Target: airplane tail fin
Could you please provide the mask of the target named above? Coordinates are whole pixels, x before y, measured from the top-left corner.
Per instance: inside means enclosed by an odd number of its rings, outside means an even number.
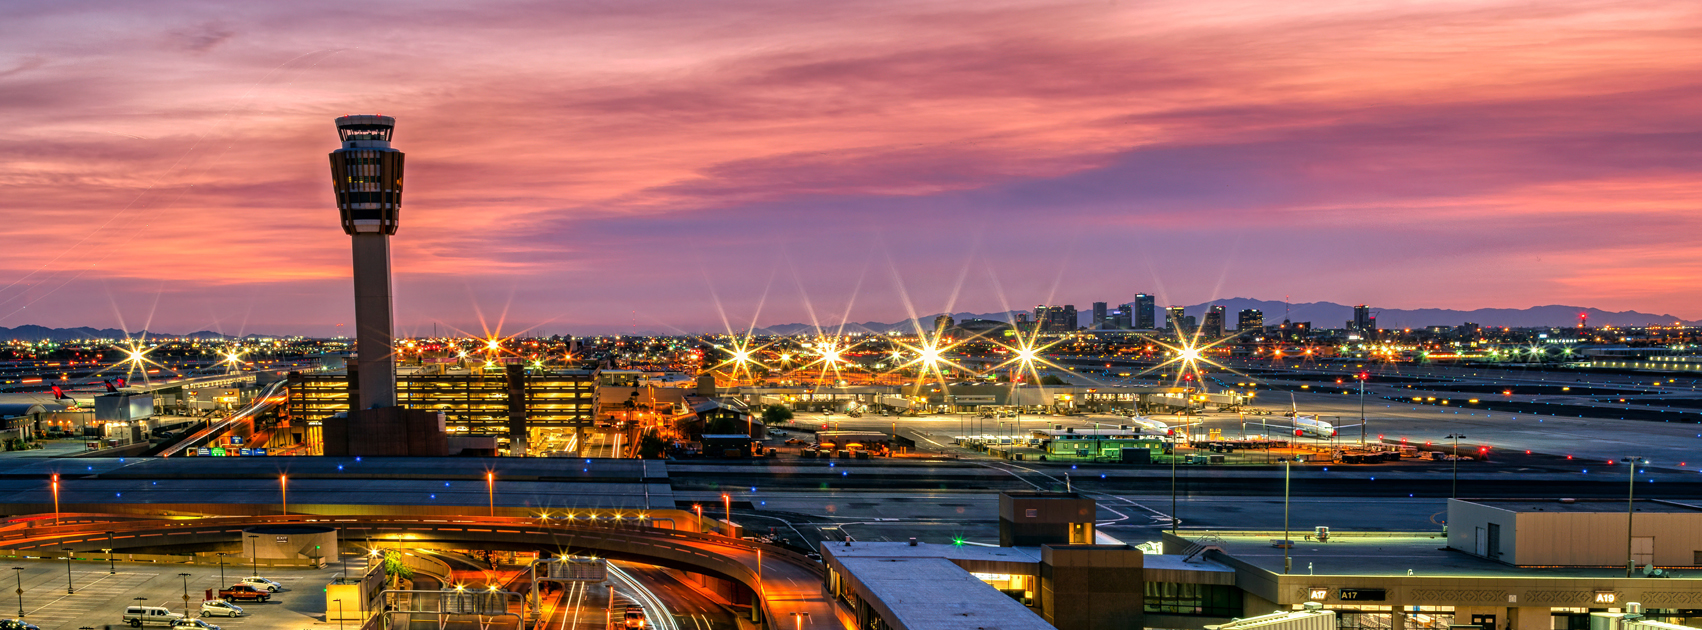
[[[107,392],[117,392],[117,389],[114,385],[112,381],[108,380],[103,380],[103,384],[104,384]]]
[[[52,385],[51,390],[56,400],[70,399],[64,392],[62,388],[58,385]]]

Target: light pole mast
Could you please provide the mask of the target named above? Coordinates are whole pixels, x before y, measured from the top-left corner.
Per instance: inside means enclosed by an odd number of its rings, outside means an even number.
[[[1364,448],[1367,435],[1367,431],[1365,413],[1365,383],[1369,376],[1369,372],[1362,372],[1358,374],[1359,380],[1359,386],[1360,410],[1361,442],[1360,446]]]
[[[389,237],[397,231],[403,179],[403,153],[390,147],[395,118],[381,115],[350,115],[335,119],[343,148],[329,154],[334,190],[343,229],[351,237],[356,315],[357,381],[358,401],[351,401],[351,411],[396,406],[393,354],[393,308]]]
[[[1621,460],[1628,465],[1628,499],[1627,522],[1627,560],[1626,577],[1633,577],[1635,566],[1633,547],[1634,503],[1635,476],[1637,469],[1637,465],[1646,461],[1639,457],[1626,457]]]

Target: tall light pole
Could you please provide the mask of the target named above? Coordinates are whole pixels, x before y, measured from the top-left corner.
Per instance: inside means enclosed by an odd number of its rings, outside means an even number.
[[[113,540],[115,532],[111,531],[106,532],[109,544],[107,549],[105,549],[109,557],[109,575],[115,575],[116,573],[113,553],[115,548],[113,544]]]
[[[51,477],[51,487],[54,505],[54,523],[57,527],[60,523],[59,480],[59,475],[55,472]]]
[[[1635,477],[1638,465],[1648,461],[1642,458],[1634,456],[1622,457],[1622,462],[1628,465],[1628,499],[1627,522],[1627,562],[1626,577],[1632,577],[1635,567],[1635,562],[1633,554],[1633,536]]]
[[[494,472],[490,471],[487,471],[487,488],[489,500],[490,512],[490,516],[494,518]]]
[[[1462,434],[1455,433],[1444,437],[1454,441],[1453,448],[1453,476],[1451,498],[1458,498],[1457,488],[1458,484],[1458,464],[1459,460],[1458,451],[1458,440],[1468,437]]]
[[[287,507],[287,474],[280,474],[279,479],[283,514],[287,516],[288,512]]]
[[[21,585],[21,573],[24,569],[24,567],[13,567],[17,580],[17,594],[19,607],[18,612],[18,617],[22,619],[25,615],[23,604],[22,595],[24,591]]]
[[[338,604],[338,614],[339,630],[343,630],[343,608],[342,601],[344,600],[340,599],[333,600]]]
[[[730,495],[727,493],[723,493],[722,497],[724,505],[726,520],[728,527],[727,535],[732,536],[732,522],[730,514]]]
[[[72,583],[71,560],[72,562],[71,551],[67,548],[60,549],[65,553],[65,557],[67,564],[67,594],[70,595],[75,593]]]
[[[179,573],[183,580],[183,594],[182,596],[184,608],[184,613],[185,617],[189,617],[189,600],[190,600],[187,589],[187,578],[192,574],[188,573]]]
[[[220,583],[220,588],[224,588],[224,585],[227,584],[224,570],[225,558],[230,552],[216,552],[216,554],[219,558],[220,576],[219,585]],[[345,569],[345,578],[346,576],[346,567]]]
[[[1292,541],[1290,537],[1290,479],[1291,463],[1290,458],[1278,458],[1284,466],[1284,535],[1282,543],[1284,556],[1283,563],[1283,574],[1289,574],[1291,567],[1290,550],[1292,546]]]
[[[257,561],[257,554],[258,536],[248,536],[249,540],[253,543],[251,546],[251,567],[253,572],[252,576],[258,576]]]
[[[1369,373],[1361,371],[1357,376],[1359,383],[1360,413],[1361,440],[1360,445],[1363,449],[1365,445],[1367,428],[1366,429],[1365,406],[1365,384],[1369,377]]]
[[[1171,516],[1172,522],[1172,534],[1176,536],[1179,519],[1178,517],[1177,498],[1177,460],[1179,452],[1173,435],[1172,438],[1172,446],[1170,458],[1172,463],[1171,476],[1171,488],[1172,510]]]

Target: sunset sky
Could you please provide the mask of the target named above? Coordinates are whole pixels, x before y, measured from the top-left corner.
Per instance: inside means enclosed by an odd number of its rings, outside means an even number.
[[[1702,4],[1695,1],[1314,1],[877,2],[671,1],[146,3],[13,0],[0,6],[0,164],[0,324],[328,335],[353,327],[348,238],[338,227],[325,154],[339,147],[331,119],[353,112],[396,116],[395,147],[407,153],[407,185],[394,255],[398,331],[454,330],[594,334],[626,330],[697,331],[796,321],[894,321],[913,313],[1030,309],[1037,303],[1123,302],[1149,291],[1167,305],[1236,297],[1462,309],[1560,304],[1702,316]]]

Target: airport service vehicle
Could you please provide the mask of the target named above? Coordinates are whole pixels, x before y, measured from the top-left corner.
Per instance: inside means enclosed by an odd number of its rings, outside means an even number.
[[[219,626],[210,624],[199,619],[194,619],[184,618],[175,622],[170,626],[175,630],[179,629],[186,630],[222,630]]]
[[[242,608],[231,603],[220,599],[202,601],[200,612],[200,617],[238,617],[243,616],[244,612]]]
[[[243,577],[239,583],[246,584],[267,590],[271,592],[279,592],[284,590],[281,584],[263,577],[257,576]]]
[[[125,609],[122,620],[132,627],[155,626],[164,626],[169,627],[177,621],[184,618],[182,614],[172,612],[163,607],[130,606]]]
[[[218,592],[218,599],[229,601],[234,600],[267,602],[271,594],[269,590],[251,585],[240,583]]]

